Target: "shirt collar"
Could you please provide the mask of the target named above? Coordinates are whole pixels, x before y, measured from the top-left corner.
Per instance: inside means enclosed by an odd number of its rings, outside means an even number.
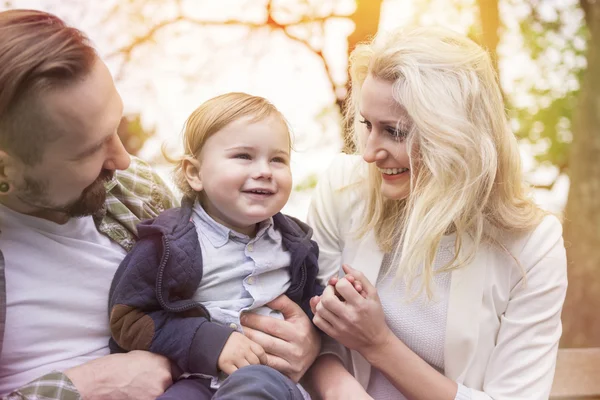
[[[217,222],[209,215],[205,211],[198,201],[196,201],[193,207],[193,211],[196,216],[202,225],[203,232],[215,248],[223,247],[230,239],[234,238],[239,241],[246,243],[260,239],[265,233],[272,239],[276,241],[278,234],[274,228],[273,218],[270,218],[259,223],[259,226],[255,238],[251,238],[244,234],[235,231]]]

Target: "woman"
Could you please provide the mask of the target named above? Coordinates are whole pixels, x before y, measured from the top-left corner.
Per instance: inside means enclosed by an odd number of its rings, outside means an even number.
[[[321,297],[312,299],[315,324],[339,343],[328,343],[310,372],[316,392],[324,398],[427,399],[547,399],[551,388],[561,330],[560,315],[566,291],[566,259],[560,221],[537,207],[529,197],[522,179],[518,144],[507,123],[501,92],[488,54],[473,42],[448,30],[421,28],[406,32],[398,31],[377,37],[371,44],[358,46],[351,56],[352,89],[349,108],[359,155],[340,155],[318,185],[307,219],[320,246],[320,280],[337,274],[342,264],[349,278],[333,279]]]

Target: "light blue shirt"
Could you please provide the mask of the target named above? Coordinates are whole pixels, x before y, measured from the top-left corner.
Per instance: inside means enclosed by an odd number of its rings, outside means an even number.
[[[208,310],[213,321],[228,325],[241,333],[240,312],[250,311],[283,319],[280,312],[269,309],[265,304],[286,292],[292,282],[289,267],[291,259],[290,253],[284,249],[281,234],[275,229],[272,218],[259,224],[259,228],[254,238],[234,231],[217,222],[209,216],[197,201],[193,209],[192,220],[196,227],[202,252],[203,274],[200,284],[194,295],[194,300],[201,302]]]

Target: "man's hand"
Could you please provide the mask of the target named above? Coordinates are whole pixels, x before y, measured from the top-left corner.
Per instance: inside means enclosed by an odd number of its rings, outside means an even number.
[[[143,351],[133,351],[125,354],[113,354],[97,359],[67,370],[65,374],[72,381],[84,400],[153,400],[164,393],[165,389],[172,384],[172,379],[170,363],[166,357]]]
[[[241,320],[246,336],[263,347],[267,354],[267,365],[286,375],[295,382],[299,381],[315,359],[320,350],[320,337],[317,331],[302,309],[285,295],[281,295],[266,305],[272,309],[280,311],[284,317],[284,321],[272,317],[249,313],[243,314]]]
[[[230,375],[238,369],[250,365],[266,364],[267,360],[265,352],[262,347],[245,336],[237,332],[233,332],[230,336],[225,344],[218,359],[218,366],[220,370],[229,375]]]

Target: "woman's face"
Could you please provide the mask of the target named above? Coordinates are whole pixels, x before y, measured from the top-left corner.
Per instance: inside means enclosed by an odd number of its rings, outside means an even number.
[[[375,78],[369,75],[363,84],[360,99],[360,106],[361,122],[364,126],[363,134],[366,145],[362,158],[368,163],[374,163],[382,176],[381,192],[384,197],[396,200],[406,198],[410,192],[410,160],[406,145],[406,137],[409,131],[411,122],[406,111],[392,96],[392,83]]]

